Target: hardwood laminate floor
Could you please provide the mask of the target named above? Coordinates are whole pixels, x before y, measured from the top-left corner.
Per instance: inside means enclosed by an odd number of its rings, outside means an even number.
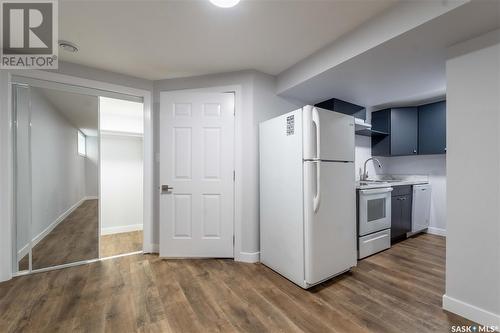
[[[32,249],[32,261],[33,269],[37,269],[75,262],[98,258],[98,200],[86,200],[60,223]],[[19,271],[28,270],[28,254],[19,261]]]
[[[301,289],[263,265],[239,263],[232,260],[163,260],[154,255],[135,255],[54,271],[19,277],[0,284],[0,332],[233,332],[450,332],[450,325],[467,325],[473,323],[441,309],[441,299],[444,292],[445,244],[444,238],[431,235],[421,235],[399,243],[388,250],[360,261],[352,271],[306,291]]]
[[[143,231],[133,231],[131,232],[127,232],[115,234],[101,236],[101,257],[103,258],[121,254],[124,254],[143,250]]]

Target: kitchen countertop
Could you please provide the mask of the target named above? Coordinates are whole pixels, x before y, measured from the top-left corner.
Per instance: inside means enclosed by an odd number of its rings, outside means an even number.
[[[391,175],[382,175],[375,178],[370,178],[367,185],[363,184],[359,181],[356,182],[356,189],[371,189],[388,187],[409,185],[413,185],[428,184],[429,182],[427,176]]]

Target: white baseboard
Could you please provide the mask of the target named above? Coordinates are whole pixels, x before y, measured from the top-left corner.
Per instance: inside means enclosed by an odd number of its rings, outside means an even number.
[[[249,263],[256,263],[260,261],[260,252],[249,253],[247,252],[240,252],[234,259],[235,261]],[[144,245],[143,249],[144,253],[159,253],[159,244],[144,244]]]
[[[444,309],[485,326],[496,326],[496,329],[500,328],[500,314],[495,314],[486,310],[480,308],[476,306],[469,304],[443,294],[443,309]]]
[[[446,229],[432,227],[428,227],[426,231],[427,233],[435,235],[444,236],[446,237]]]
[[[143,248],[143,252],[146,253],[159,253],[159,244],[144,244]]]
[[[260,252],[252,252],[254,253],[246,252],[240,252],[234,259],[235,261],[247,263],[256,263],[260,261]]]
[[[101,228],[101,235],[106,235],[122,233],[136,231],[143,230],[143,224],[137,224],[133,225],[119,226],[113,227]]]
[[[28,255],[29,251],[29,243],[28,243],[19,250],[18,251],[17,258],[20,259],[24,258],[24,256]]]
[[[54,221],[41,232],[32,239],[32,247],[36,246],[39,242],[43,239],[59,224],[65,219],[74,211],[80,206],[82,205],[84,201],[89,200],[93,200],[93,197],[84,197],[81,199],[62,214]],[[29,244],[24,245],[18,252],[18,258],[22,258],[29,253]]]
[[[33,243],[33,247],[37,244],[44,238],[59,224],[66,218],[81,205],[83,204],[83,202],[87,200],[85,196],[84,198],[83,198],[72,206],[66,211],[62,214],[45,229],[43,231],[33,238],[32,243]]]
[[[83,199],[86,200],[96,200],[99,198],[96,196],[87,196]]]

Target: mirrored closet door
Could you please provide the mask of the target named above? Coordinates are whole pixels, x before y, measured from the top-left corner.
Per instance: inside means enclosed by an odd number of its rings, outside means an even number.
[[[99,258],[99,202],[98,198],[99,166],[99,124],[98,97],[69,91],[13,84],[13,114],[15,121],[15,141],[14,145],[15,177],[16,249],[16,271],[37,270]]]

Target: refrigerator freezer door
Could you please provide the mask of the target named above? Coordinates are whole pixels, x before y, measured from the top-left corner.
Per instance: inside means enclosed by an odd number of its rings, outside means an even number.
[[[313,285],[345,271],[356,265],[356,219],[355,214],[356,204],[354,170],[354,163],[304,161],[304,204],[305,226],[305,279],[308,286]],[[317,193],[318,189],[316,182],[317,168],[318,163],[320,172],[320,193]],[[319,196],[319,207],[314,211],[314,200],[315,196]]]
[[[336,161],[354,161],[355,144],[354,117],[339,113],[310,106],[303,107],[303,133],[304,153],[303,158],[306,160],[316,159]]]

